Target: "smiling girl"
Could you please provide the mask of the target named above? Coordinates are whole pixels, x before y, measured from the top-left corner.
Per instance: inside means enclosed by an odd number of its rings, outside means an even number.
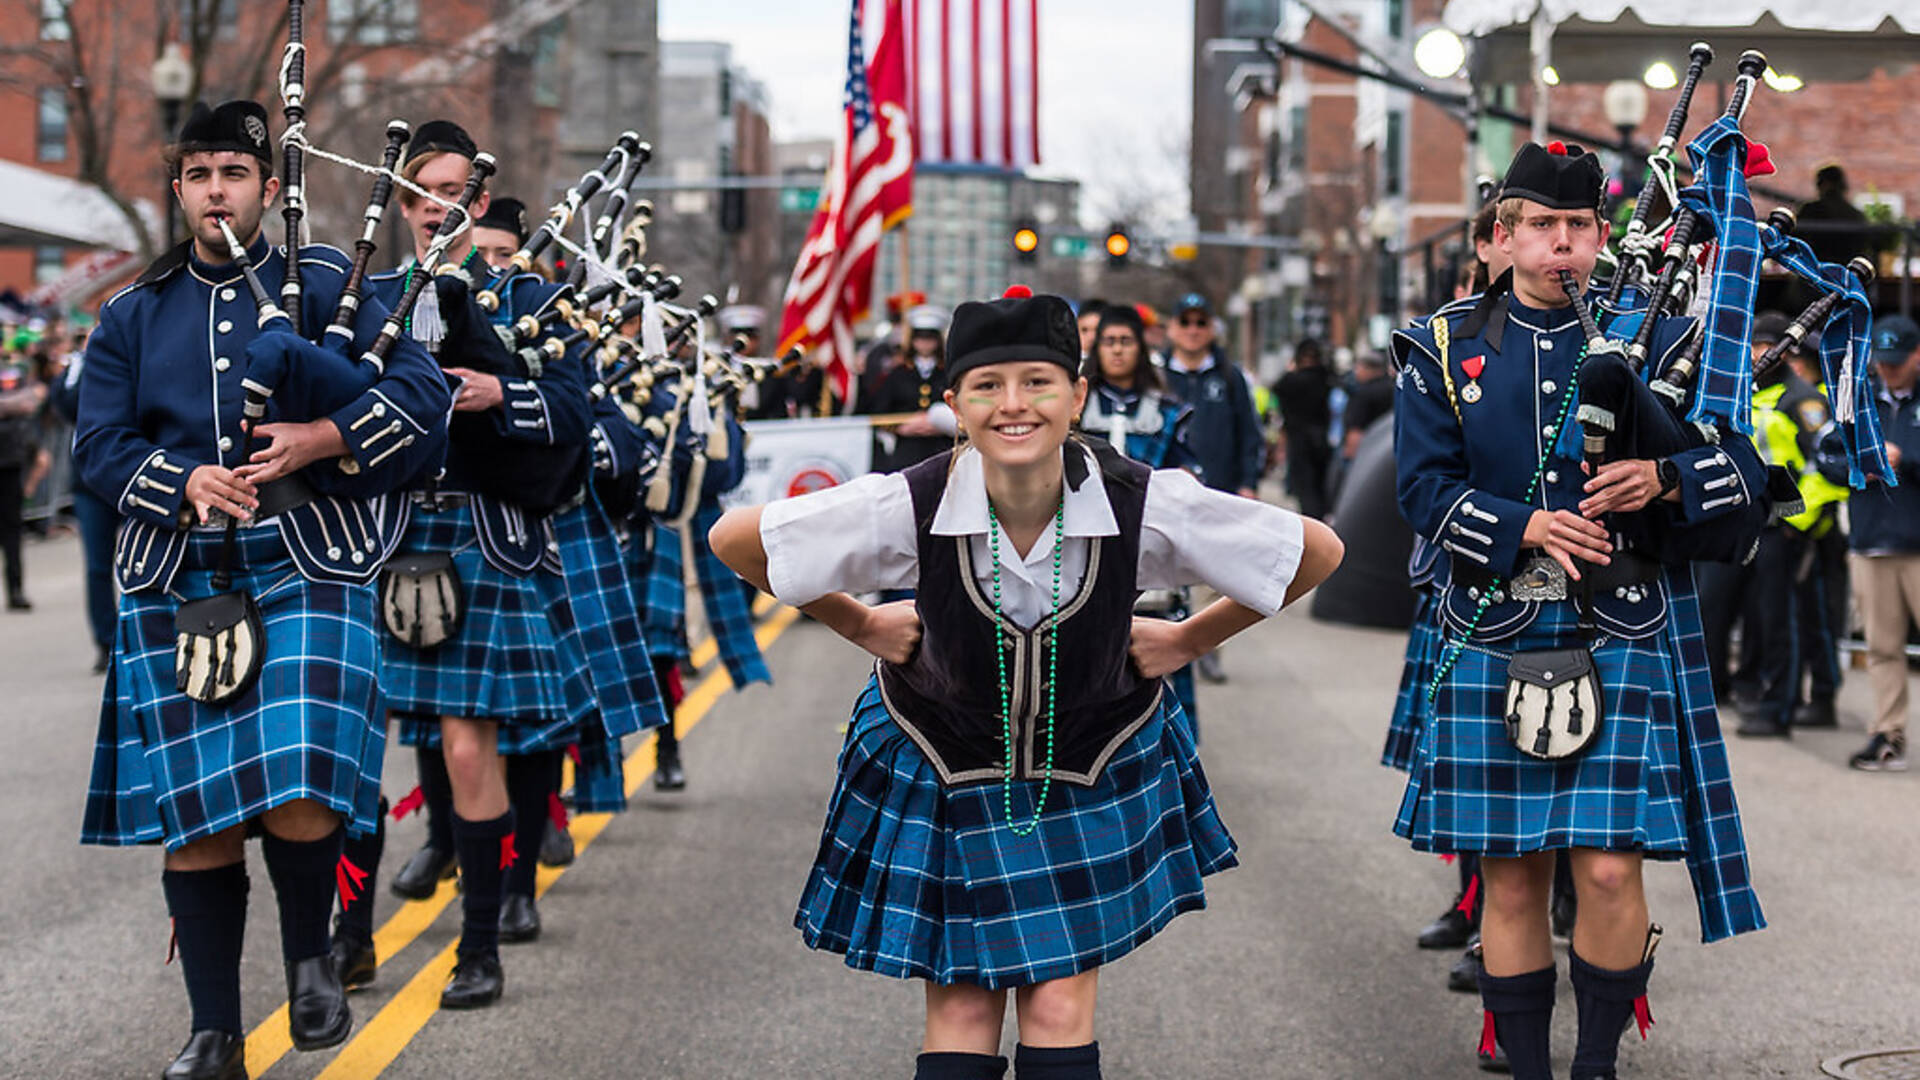
[[[1100,1076],[1093,1021],[1099,967],[1129,952],[1181,912],[1205,906],[1201,878],[1237,863],[1165,675],[1311,590],[1338,565],[1342,545],[1329,529],[1277,507],[1208,490],[1183,471],[1157,471],[1068,437],[1087,397],[1073,313],[1062,299],[1015,290],[1002,300],[962,304],[949,333],[950,404],[966,443],[898,474],[865,476],[837,488],[725,515],[710,534],[715,551],[743,577],[801,609],[880,659],[855,706],[819,850],[795,919],[808,945],[845,954],[848,966],[926,981],[926,1030],[915,1076],[924,1080],[1003,1077],[1008,1062],[998,1054],[1008,989],[1019,1021],[1016,1076],[1065,1080]],[[1140,589],[1210,584],[1224,597],[1182,624],[1131,616]],[[914,587],[915,601],[868,607],[847,594]]]

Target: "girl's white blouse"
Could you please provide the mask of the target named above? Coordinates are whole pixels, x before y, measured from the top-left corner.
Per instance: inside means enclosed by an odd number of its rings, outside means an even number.
[[[1137,573],[1140,589],[1161,589],[1203,584],[1266,616],[1279,611],[1303,550],[1303,526],[1298,514],[1273,505],[1204,487],[1191,474],[1178,470],[1155,470],[1147,487]],[[916,587],[919,578],[915,522],[907,480],[899,473],[866,475],[836,487],[766,505],[760,526],[772,591],[783,601],[801,606],[834,591],[857,593]],[[969,537],[973,566],[984,595],[991,597],[992,569],[987,498],[979,453],[967,449],[957,457],[931,528],[935,535]],[[1119,534],[1099,471],[1090,459],[1091,476],[1077,490],[1067,489],[1064,508],[1060,601],[1063,605],[1075,594],[1086,571],[1090,538]],[[1002,610],[1016,624],[1030,627],[1046,616],[1052,603],[1054,532],[1049,527],[1022,558],[1003,534],[1000,540]],[[1066,452],[1087,452],[1070,444]]]

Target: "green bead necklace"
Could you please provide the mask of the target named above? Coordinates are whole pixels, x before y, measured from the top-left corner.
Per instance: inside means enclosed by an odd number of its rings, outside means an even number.
[[[1014,775],[1014,739],[1010,683],[1008,678],[1006,653],[1012,642],[1012,634],[1004,629],[1005,620],[1002,604],[1002,563],[1000,555],[1000,525],[989,500],[989,537],[992,560],[992,585],[1000,707],[1003,731],[1003,807],[1010,829],[1018,836],[1029,836],[1036,830],[1050,791],[1054,768],[1058,629],[1055,619],[1059,613],[1064,543],[1064,491],[1054,517],[1049,627],[1045,633],[1048,656],[1045,711],[1046,741],[1042,788],[1031,819],[1023,824],[1015,822],[1011,795]]]

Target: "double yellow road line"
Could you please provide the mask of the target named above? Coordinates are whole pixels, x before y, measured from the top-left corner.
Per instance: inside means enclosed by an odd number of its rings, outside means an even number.
[[[364,1022],[318,1077],[322,1080],[358,1080],[375,1077],[390,1065],[439,1009],[439,997],[455,965],[457,938],[419,968],[386,1005]],[[453,880],[442,881],[431,899],[403,903],[375,933],[374,946],[381,971],[389,970],[394,960],[453,904],[457,893]],[[284,1003],[247,1035],[246,1063],[249,1076],[261,1077],[291,1051],[287,1007]],[[674,715],[677,734],[684,738],[734,684],[723,665],[716,667],[689,691]],[[763,650],[795,622],[798,613],[763,596],[756,606],[756,615],[771,610],[755,629],[756,639]],[[624,761],[625,793],[631,798],[654,769],[656,740],[649,735]],[[609,813],[575,815],[568,826],[578,854],[582,856],[613,818]],[[535,894],[542,897],[568,868],[539,867]],[[692,661],[696,669],[706,668],[718,653],[710,637],[694,650]]]

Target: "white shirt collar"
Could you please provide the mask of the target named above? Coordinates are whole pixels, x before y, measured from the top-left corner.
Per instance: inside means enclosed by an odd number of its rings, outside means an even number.
[[[961,450],[956,457],[931,527],[933,535],[952,536],[986,535],[989,530],[988,503],[981,458],[977,450],[969,447]],[[1078,489],[1066,488],[1064,504],[1064,535],[1071,537],[1116,536],[1119,532],[1097,462],[1088,454],[1089,477]],[[1069,451],[1087,454],[1087,450],[1069,444]]]

